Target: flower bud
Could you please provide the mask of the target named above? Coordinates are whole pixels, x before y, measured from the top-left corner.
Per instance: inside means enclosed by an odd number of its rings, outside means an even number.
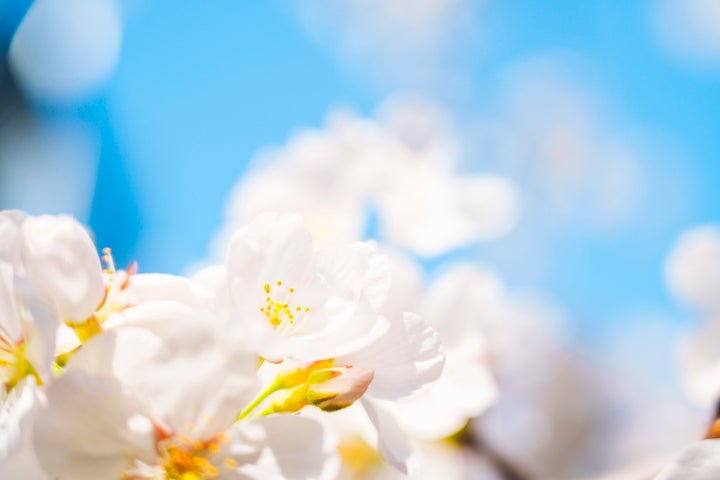
[[[336,367],[313,372],[308,379],[307,402],[325,411],[333,411],[345,408],[351,405],[365,393],[374,376],[374,370],[354,367]]]

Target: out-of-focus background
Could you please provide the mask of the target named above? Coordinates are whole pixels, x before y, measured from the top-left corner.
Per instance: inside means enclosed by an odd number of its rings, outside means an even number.
[[[433,206],[434,191],[420,181],[393,193],[392,214],[379,218],[365,202],[355,212],[365,237],[389,237],[410,248],[430,275],[458,259],[490,266],[514,290],[540,292],[562,310],[564,336],[607,378],[621,377],[625,393],[658,415],[628,420],[620,412],[600,428],[611,430],[621,423],[626,444],[663,434],[654,421],[686,412],[674,359],[679,337],[699,319],[696,311],[674,298],[667,285],[666,260],[681,233],[694,226],[720,222],[720,3],[716,0],[575,1],[481,0],[316,0],[248,2],[229,0],[206,2],[152,0],[0,0],[0,208],[18,208],[33,213],[69,213],[90,226],[99,246],[112,246],[117,263],[137,260],[142,272],[186,273],[216,256],[244,175],[268,158],[281,165],[319,135],[355,152],[353,122],[367,122],[376,138],[386,133],[452,164],[452,176],[482,175],[503,181],[498,195],[488,194],[482,208],[505,202],[490,234],[468,237],[445,249],[427,238],[443,238],[444,225],[419,231],[403,230],[402,218],[422,218]],[[273,208],[277,191],[268,191],[268,206]],[[703,419],[703,411],[687,417]],[[637,450],[652,455],[649,446]]]

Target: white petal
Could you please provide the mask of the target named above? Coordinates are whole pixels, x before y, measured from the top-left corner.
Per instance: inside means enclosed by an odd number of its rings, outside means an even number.
[[[192,309],[185,304],[172,301],[151,301],[127,308],[117,313],[112,315],[104,322],[103,327],[106,330],[127,326],[132,326],[144,328],[157,333],[174,328],[177,319],[185,319],[192,313]]]
[[[216,298],[216,302],[219,307],[224,308],[230,304],[229,294],[226,269],[225,265],[213,265],[204,268],[193,275],[191,279],[207,290],[213,293]]]
[[[377,252],[370,244],[357,242],[343,247],[323,248],[317,250],[315,257],[315,264],[319,275],[324,278],[332,289],[334,294],[355,299],[364,298],[375,309],[379,308],[386,302],[390,287],[390,269],[388,257]]]
[[[264,450],[255,464],[242,466],[239,470],[253,479],[262,480],[303,480],[307,479],[328,480],[338,478],[339,462],[335,454],[336,440],[319,422],[305,417],[286,415],[274,415],[253,421],[262,427],[264,432]]]
[[[663,469],[655,478],[655,480],[714,480],[720,477],[720,440],[704,440],[690,445],[681,452],[676,459]]]
[[[483,350],[469,342],[468,348],[447,350],[444,370],[438,381],[427,385],[410,396],[402,399],[391,406],[402,428],[417,438],[429,440],[440,440],[457,432],[466,425],[469,420],[481,414],[496,401],[498,393],[494,379],[482,358]]]
[[[16,300],[14,271],[10,264],[0,260],[0,337],[13,343],[19,342],[22,337],[22,324],[20,314]]]
[[[136,457],[147,460],[154,458],[154,432],[149,421],[144,423],[144,428],[138,428],[139,424],[136,420],[143,412],[139,405],[123,391],[121,384],[114,379],[76,371],[67,373],[47,387],[48,406],[39,412],[34,430],[35,446],[40,463],[53,477],[89,480],[119,478],[130,458]]]
[[[81,225],[68,216],[39,216],[28,218],[22,225],[27,247],[26,256],[27,275],[31,283],[36,286],[53,301],[62,319],[80,322],[90,316],[99,305],[104,295],[104,289],[100,261],[93,243],[88,234]]]
[[[44,480],[50,478],[42,469],[35,454],[33,439],[33,425],[37,410],[45,401],[44,395],[31,377],[17,385],[0,409],[0,470],[3,474],[3,478],[30,480]]]
[[[410,313],[405,313],[402,318],[391,323],[390,331],[378,340],[358,351],[337,359],[338,364],[352,365],[375,370],[375,378],[368,389],[368,393],[378,398],[392,399],[404,396],[439,377],[444,366],[444,356],[441,352],[437,334],[420,316]]]
[[[386,302],[381,309],[382,313],[391,318],[402,315],[403,311],[419,311],[420,300],[422,296],[423,286],[423,273],[419,262],[415,261],[410,257],[399,251],[385,248],[382,251],[389,259],[391,279],[390,291]]]
[[[9,265],[0,260],[0,336],[16,344],[21,341],[25,342],[25,355],[42,379],[47,379],[55,347],[55,331],[57,322],[54,310],[42,299],[38,295],[24,279],[15,275]]]
[[[341,357],[352,355],[382,340],[389,332],[390,324],[386,319],[368,308],[357,307],[347,302],[347,311],[342,314],[327,315],[326,329],[313,335],[295,337],[290,339],[285,346],[286,355],[294,358],[308,361]],[[319,320],[311,317],[310,321]]]
[[[309,274],[313,251],[312,239],[300,216],[296,215],[285,215],[265,214],[259,216],[247,226],[239,230],[232,239],[228,250],[226,263],[229,286],[233,302],[241,306],[245,303],[251,303],[253,308],[257,308],[255,304],[262,305],[264,296],[262,286],[266,283],[273,283],[279,280],[289,285],[299,286],[305,283]]]
[[[254,354],[239,344],[230,345],[211,328],[211,324],[198,319],[177,318],[172,328],[159,329],[155,332],[142,328],[127,326],[109,331],[90,340],[68,363],[68,369],[81,369],[85,371],[111,375],[120,380],[128,392],[145,405],[153,416],[178,431],[190,428],[193,434],[201,438],[214,435],[228,427],[257,391],[255,369],[257,360]]]
[[[408,474],[412,458],[413,450],[408,437],[405,432],[401,429],[393,415],[389,412],[383,402],[378,400],[371,400],[366,397],[361,399],[361,403],[371,421],[376,428],[377,432],[377,446],[384,459],[404,474]]]
[[[194,308],[211,308],[215,301],[215,295],[199,284],[190,279],[184,277],[166,274],[138,274],[131,277],[127,289],[128,301],[132,306],[151,301],[175,301]]]

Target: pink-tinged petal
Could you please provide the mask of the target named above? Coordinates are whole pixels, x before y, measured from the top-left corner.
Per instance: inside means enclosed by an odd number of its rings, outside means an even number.
[[[668,465],[656,476],[654,480],[715,480],[720,477],[720,440],[704,440],[692,444],[687,447]]]
[[[29,281],[52,300],[62,320],[82,322],[93,313],[102,300],[105,292],[100,261],[91,238],[82,226],[70,217],[64,216],[40,216],[27,218],[22,226],[26,245],[26,273]]]
[[[34,438],[37,455],[42,466],[54,478],[71,478],[75,480],[90,480],[119,478],[131,459],[136,458],[149,462],[156,456],[154,446],[155,442],[153,426],[145,416],[141,407],[128,395],[116,379],[94,375],[74,370],[47,386],[47,407],[39,411],[34,426]]]
[[[444,362],[444,355],[441,351],[437,333],[418,315],[406,312],[401,319],[391,323],[390,330],[375,342],[355,352],[338,358],[336,364],[341,365],[351,365],[370,369],[375,372],[375,378],[368,389],[368,393],[378,398],[394,399],[406,396],[424,385],[437,379],[443,370]]]
[[[293,415],[275,415],[254,420],[254,424],[262,427],[264,448],[258,460],[253,464],[242,465],[237,471],[252,479],[261,480],[329,480],[336,479],[339,471],[339,460],[336,454],[337,440],[318,422],[312,419]],[[237,425],[238,430],[245,427]]]
[[[324,411],[335,411],[348,407],[363,396],[373,378],[374,371],[357,367],[336,367],[313,372],[308,379],[309,386],[306,395],[308,402]]]

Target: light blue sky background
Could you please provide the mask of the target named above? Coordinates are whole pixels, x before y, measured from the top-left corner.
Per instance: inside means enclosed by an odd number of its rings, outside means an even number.
[[[650,20],[654,2],[490,0],[470,13],[476,34],[455,44],[443,57],[442,66],[467,80],[460,93],[439,82],[408,81],[373,71],[372,62],[354,61],[328,42],[308,34],[299,21],[296,6],[290,2],[191,1],[157,0],[127,4],[122,54],[115,74],[99,95],[69,109],[36,105],[37,112],[47,120],[79,119],[98,131],[102,142],[98,179],[89,222],[101,246],[111,245],[121,263],[136,257],[142,270],[181,273],[188,264],[206,255],[211,234],[220,226],[226,196],[256,150],[269,144],[282,144],[298,127],[318,126],[332,107],[345,104],[366,115],[390,93],[408,89],[429,95],[449,108],[461,123],[479,113],[492,114],[504,89],[509,67],[538,56],[569,58],[575,79],[606,107],[609,126],[622,132],[642,125],[645,160],[651,171],[669,172],[654,189],[662,192],[635,222],[612,230],[597,230],[570,222],[545,222],[542,274],[525,274],[497,244],[470,248],[461,255],[495,264],[511,285],[542,290],[564,304],[590,333],[595,325],[623,318],[629,312],[665,312],[674,322],[684,317],[663,286],[662,261],[680,232],[691,225],[720,221],[720,71],[719,65],[689,66],[672,58],[659,46]],[[479,158],[474,169],[492,171],[495,167]],[[428,264],[432,267],[451,261],[448,257]],[[675,190],[674,174],[683,187]]]

